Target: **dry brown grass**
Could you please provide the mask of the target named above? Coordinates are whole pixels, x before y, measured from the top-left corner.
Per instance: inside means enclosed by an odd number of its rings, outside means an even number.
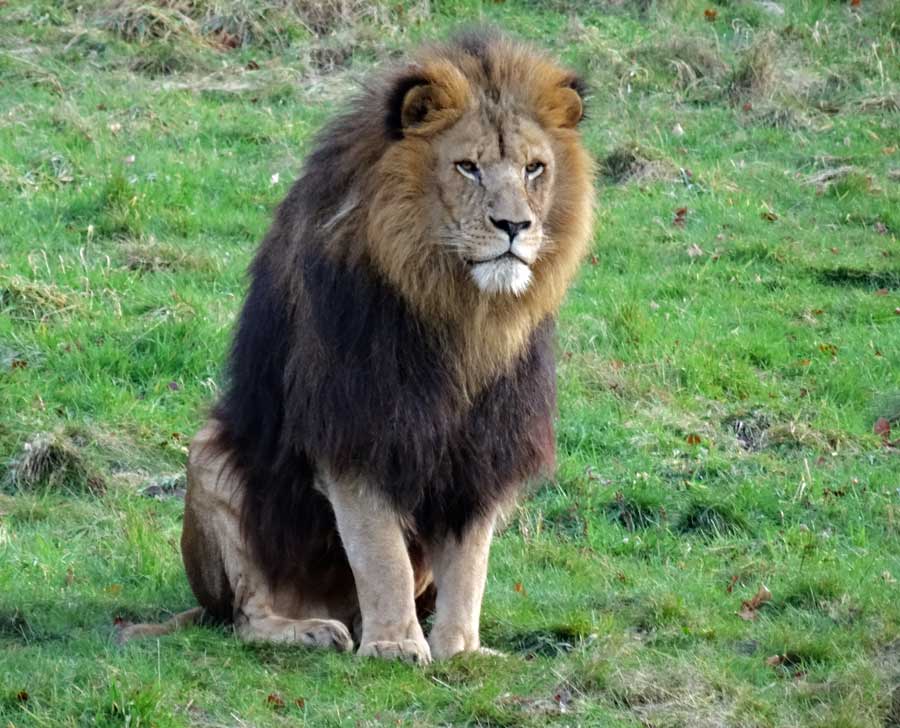
[[[79,310],[81,306],[81,300],[74,292],[68,291],[54,284],[35,280],[29,280],[21,276],[16,275],[7,277],[0,277],[0,312],[18,318],[41,320]]]
[[[204,272],[213,272],[217,269],[216,261],[211,257],[185,250],[174,245],[158,242],[155,237],[151,237],[124,241],[121,246],[124,265],[129,269],[140,273],[180,270],[188,270]]]
[[[19,490],[33,490],[41,488],[71,492],[86,492],[99,493],[105,489],[104,481],[97,473],[93,472],[73,439],[62,432],[38,433],[25,443],[20,454],[11,461],[5,479],[8,487]]]
[[[399,10],[383,0],[157,0],[146,2],[131,0],[110,0],[98,6],[95,15],[98,24],[131,43],[173,38],[228,48],[252,45],[277,45],[300,33],[319,37],[329,36],[343,29],[387,24]],[[417,14],[428,13],[425,3],[414,9]]]
[[[778,74],[777,39],[772,32],[760,36],[744,51],[731,77],[728,87],[728,92],[735,104],[772,99],[777,87],[779,78]]]
[[[599,161],[598,168],[601,175],[609,181],[615,184],[641,184],[659,181],[676,182],[680,180],[678,169],[674,164],[662,158],[659,154],[637,145],[623,145],[615,149]]]

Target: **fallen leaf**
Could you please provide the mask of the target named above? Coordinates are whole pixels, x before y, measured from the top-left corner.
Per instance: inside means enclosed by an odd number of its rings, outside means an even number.
[[[10,363],[10,367],[13,369],[23,369],[27,368],[28,364],[26,360],[15,358]]]
[[[16,695],[16,700],[21,703],[27,703],[29,699],[29,693],[25,690],[20,690]]]
[[[851,7],[859,7],[861,4],[861,0],[851,0],[851,4],[850,2]]]
[[[876,421],[873,427],[874,434],[881,437],[882,441],[886,444],[889,440],[891,435],[891,425],[889,420],[884,417],[879,417]]]
[[[305,708],[305,699],[301,697],[294,700],[294,703],[298,708],[303,709]]]
[[[742,110],[746,113],[751,111],[753,107],[752,108],[752,103],[748,102],[745,102],[742,107]]]
[[[74,581],[74,572],[71,566],[66,570],[65,583],[67,586],[71,586]]]
[[[696,244],[692,244],[687,250],[688,256],[692,258],[699,257],[704,255],[704,251]]]
[[[516,582],[514,585],[514,591],[521,594],[525,595],[526,593],[525,589],[522,583],[523,582]]]
[[[771,222],[777,221],[779,219],[777,214],[771,211],[765,211],[761,213],[761,219]]]
[[[761,584],[756,594],[750,599],[742,602],[741,610],[737,613],[740,618],[746,621],[755,621],[758,616],[758,611],[762,605],[770,601],[772,597],[770,590],[763,584]]]
[[[729,584],[726,588],[726,593],[732,593],[734,586],[738,583],[739,579],[738,575],[733,575],[730,580]]]
[[[259,65],[256,61],[251,59],[245,66],[246,70],[255,71],[255,70],[259,70],[260,66]]]
[[[599,261],[599,260],[598,256],[594,255],[592,255],[590,259],[590,263],[593,267],[594,266],[598,265]]]
[[[285,704],[283,698],[277,693],[271,693],[267,696],[266,701],[267,705],[273,708],[278,709],[284,708]]]
[[[708,8],[704,10],[704,15],[705,19],[709,22],[714,22],[717,17],[717,10],[712,8]]]
[[[822,352],[828,354],[832,356],[836,356],[838,351],[837,347],[833,344],[829,343],[821,343],[818,348]]]
[[[686,436],[685,440],[688,445],[699,445],[702,441],[700,436],[696,433],[692,433]]]
[[[688,211],[688,207],[680,207],[675,212],[675,216],[673,220],[673,225],[680,226],[684,226],[686,218]]]

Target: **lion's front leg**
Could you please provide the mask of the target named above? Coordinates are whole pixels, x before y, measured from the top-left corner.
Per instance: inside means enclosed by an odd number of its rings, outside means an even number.
[[[362,619],[362,632],[358,654],[425,664],[431,661],[431,653],[417,618],[414,596],[414,575],[399,517],[391,507],[362,483],[328,477],[320,486],[331,502],[339,531],[354,577]]]
[[[449,533],[442,542],[435,544],[431,552],[432,566],[437,594],[435,620],[428,639],[432,654],[435,659],[445,659],[461,652],[480,650],[479,621],[488,565],[489,551],[493,533],[495,518],[491,517],[472,522],[459,538]]]

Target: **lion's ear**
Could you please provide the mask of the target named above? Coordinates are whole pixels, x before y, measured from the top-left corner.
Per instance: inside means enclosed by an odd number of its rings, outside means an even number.
[[[468,91],[467,83],[459,71],[449,64],[438,63],[428,68],[411,68],[395,82],[389,98],[387,120],[388,132],[395,138],[400,138],[409,133],[421,134],[436,131],[455,119],[464,106]]]
[[[564,128],[575,128],[584,117],[585,111],[584,101],[585,91],[585,86],[582,80],[575,75],[566,80],[551,93],[545,108],[545,117],[552,126]]]

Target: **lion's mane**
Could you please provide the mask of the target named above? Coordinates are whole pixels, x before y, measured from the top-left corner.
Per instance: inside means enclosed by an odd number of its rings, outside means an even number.
[[[463,529],[472,518],[508,500],[518,485],[553,465],[555,395],[554,316],[586,246],[591,224],[591,170],[576,131],[553,124],[554,96],[561,87],[581,93],[578,79],[527,47],[492,34],[469,35],[426,51],[415,64],[385,73],[318,135],[301,175],[281,205],[250,269],[251,284],[233,341],[226,388],[213,413],[221,424],[220,445],[244,480],[244,533],[271,581],[316,575],[324,590],[343,588],[349,574],[328,501],[313,487],[316,467],[356,476],[381,491],[408,525],[414,559],[416,539]],[[423,209],[421,188],[428,171],[429,134],[454,121],[472,88],[489,95],[512,94],[548,127],[560,171],[553,206],[544,222],[553,250],[535,264],[533,283],[523,296],[487,299],[446,262],[427,255],[428,211]],[[410,89],[427,83],[439,97],[443,110],[429,119],[430,129],[404,132],[399,108]]]

